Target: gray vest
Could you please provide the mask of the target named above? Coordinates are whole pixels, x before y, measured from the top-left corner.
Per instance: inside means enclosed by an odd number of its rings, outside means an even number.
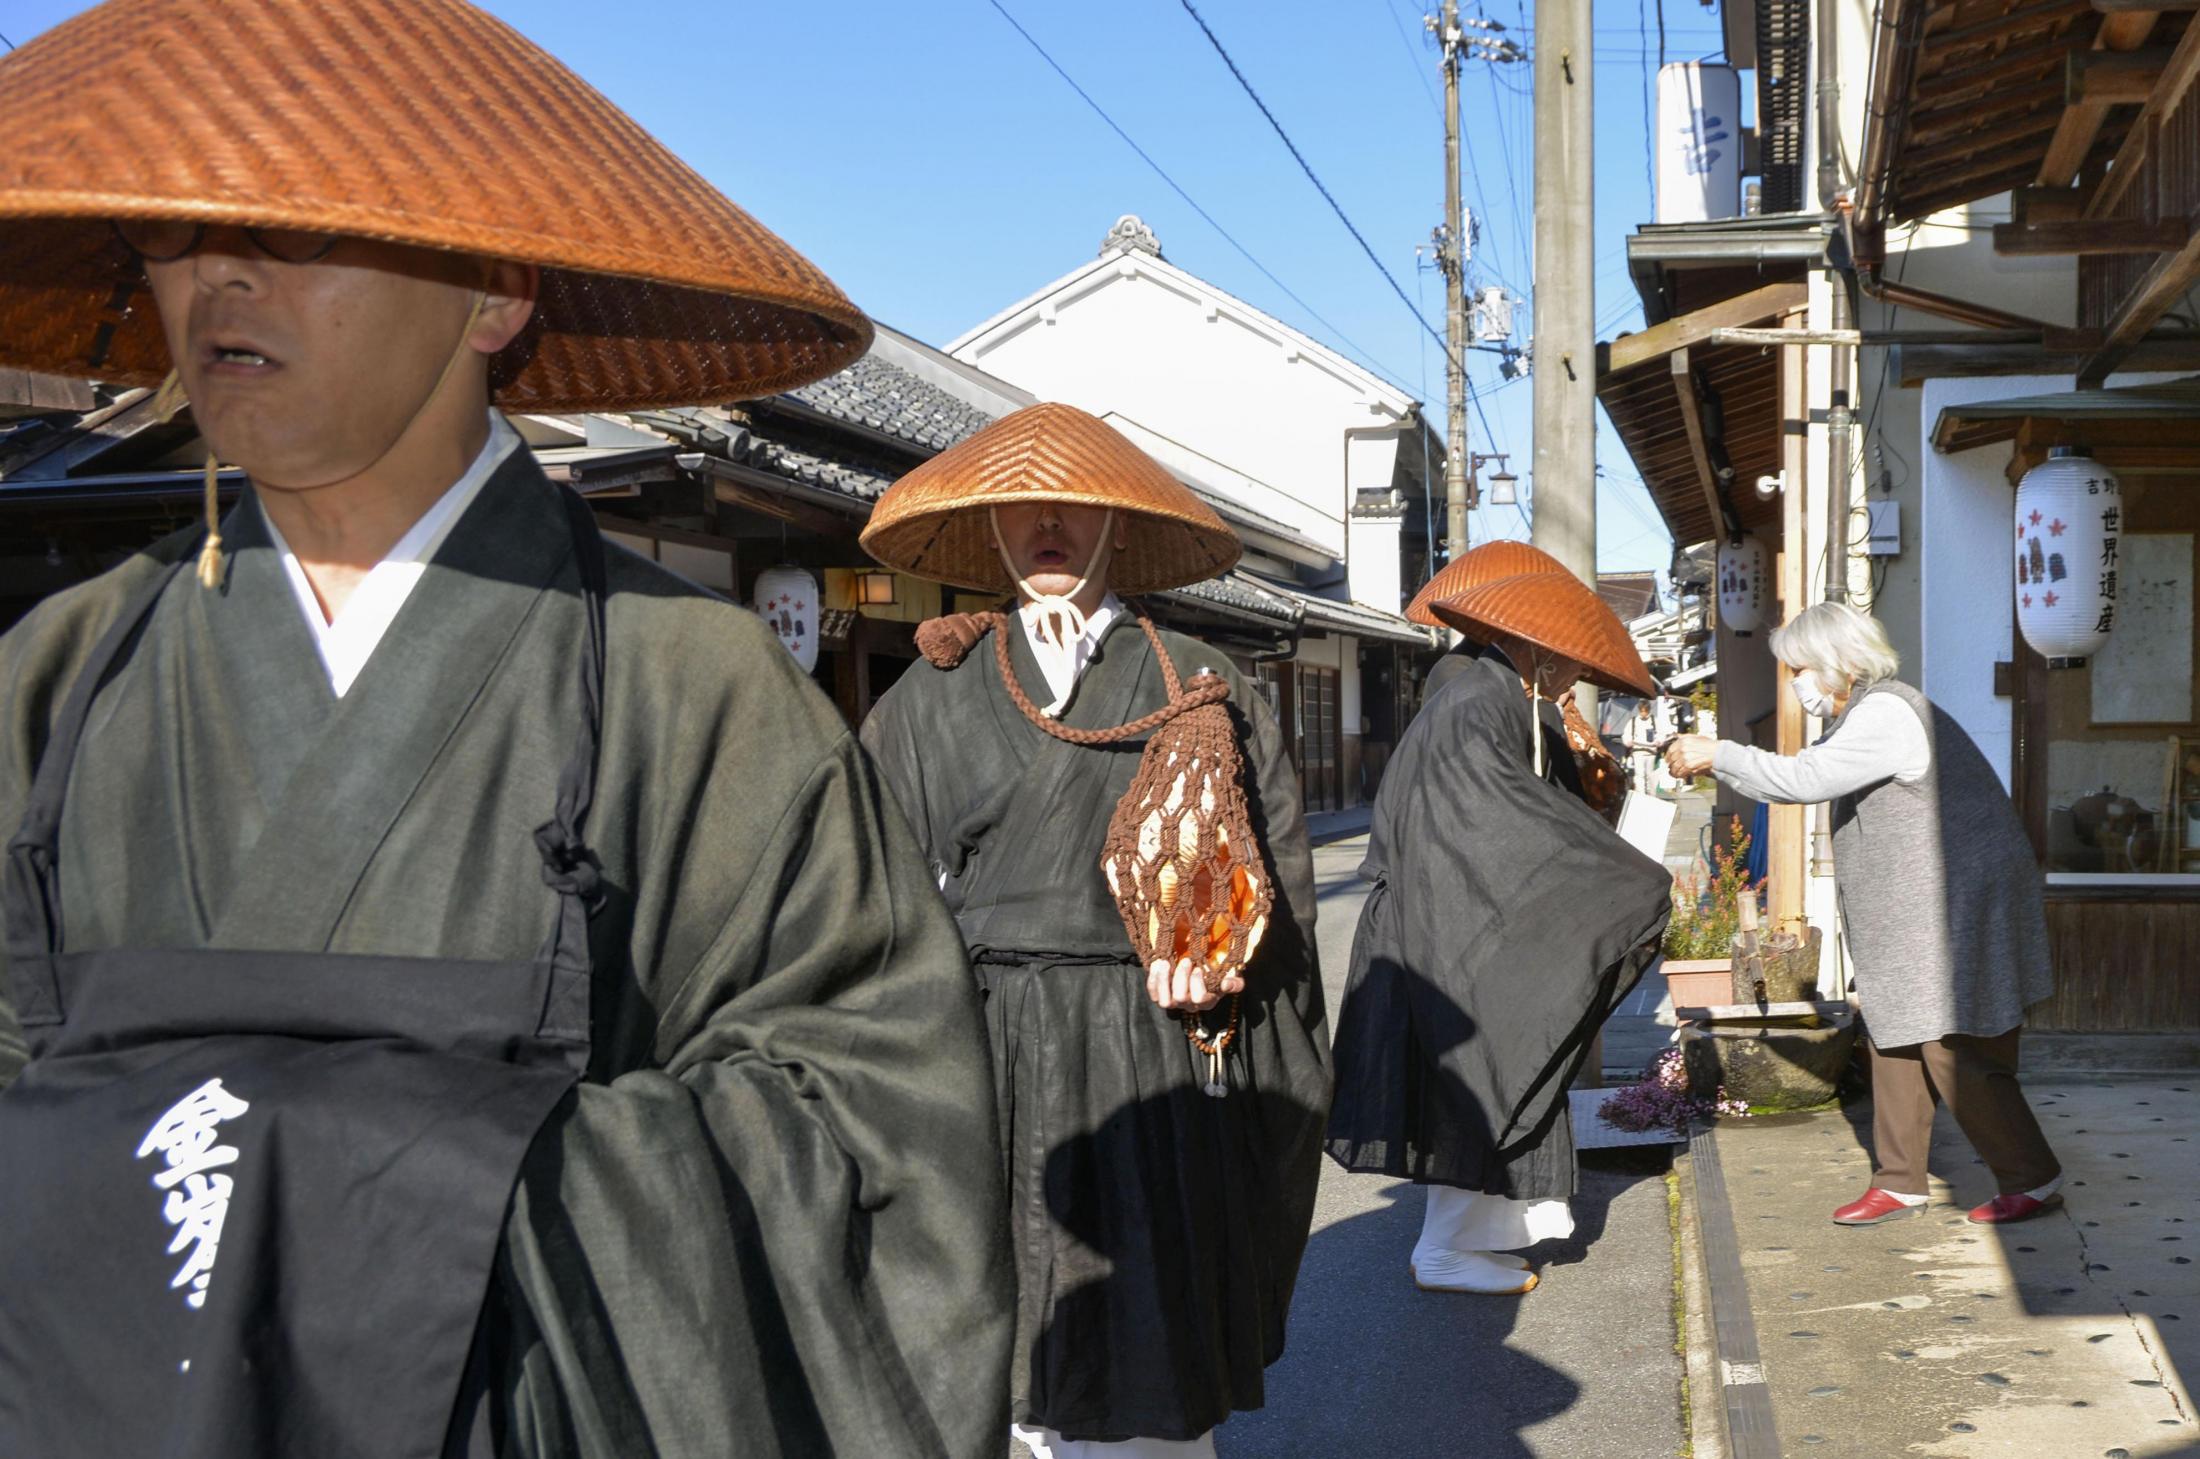
[[[1883,693],[1903,700],[1927,726],[1932,765],[1922,780],[1908,786],[1890,778],[1833,803],[1836,880],[1858,998],[1873,1042],[1887,1049],[1939,1039],[1948,1034],[1994,1036],[2022,1023],[2025,1009],[2053,992],[2053,974],[2042,899],[2042,875],[2015,809],[2000,779],[1962,727],[1913,687],[1890,679],[1861,693],[1828,732],[1829,739],[1866,696]]]

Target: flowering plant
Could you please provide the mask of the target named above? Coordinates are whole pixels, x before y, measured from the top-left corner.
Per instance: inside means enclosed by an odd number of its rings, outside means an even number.
[[[1642,1082],[1615,1092],[1599,1106],[1598,1115],[1616,1128],[1636,1133],[1665,1128],[1681,1135],[1686,1135],[1693,1120],[1698,1117],[1748,1117],[1748,1104],[1728,1098],[1722,1085],[1713,1099],[1691,1094],[1680,1049],[1668,1049],[1659,1054]]]
[[[1738,920],[1737,903],[1741,893],[1754,887],[1745,869],[1750,837],[1736,818],[1726,847],[1713,848],[1713,865],[1707,868],[1701,860],[1675,879],[1672,914],[1662,942],[1662,954],[1671,960],[1729,958]]]

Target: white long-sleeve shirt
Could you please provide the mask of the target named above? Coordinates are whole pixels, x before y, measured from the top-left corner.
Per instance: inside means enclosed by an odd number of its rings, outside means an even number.
[[[1781,756],[1732,741],[1719,740],[1714,751],[1713,774],[1721,781],[1751,799],[1784,804],[1810,804],[1849,795],[1889,779],[1915,784],[1931,769],[1931,744],[1925,724],[1907,702],[1892,694],[1869,695],[1854,706],[1836,731],[1794,756]]]

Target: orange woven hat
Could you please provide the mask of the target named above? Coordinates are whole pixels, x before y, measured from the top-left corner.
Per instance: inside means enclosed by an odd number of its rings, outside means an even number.
[[[159,382],[171,363],[137,260],[113,233],[112,220],[159,219],[333,233],[540,265],[544,273],[534,323],[494,364],[498,403],[507,409],[570,411],[716,402],[784,390],[831,373],[863,353],[872,335],[867,320],[816,267],[726,199],[591,87],[511,28],[461,0],[109,0],[22,45],[0,68],[0,364],[134,385]]]
[[[1498,634],[1520,638],[1580,663],[1587,679],[1606,688],[1644,697],[1656,696],[1657,688],[1626,630],[1614,613],[1595,593],[1569,572],[1532,572],[1501,578],[1429,605],[1439,621],[1483,642]]]
[[[867,553],[887,566],[958,587],[1006,592],[1012,588],[997,549],[988,508],[1018,502],[1048,502],[1113,509],[1125,517],[1126,543],[1108,570],[1109,586],[1123,594],[1153,592],[1203,580],[1227,571],[1241,556],[1241,543],[1212,509],[1116,430],[1086,412],[1059,403],[1042,403],[1016,411],[901,477],[878,501],[860,540]]]
[[[1568,571],[1555,557],[1527,543],[1506,539],[1496,539],[1472,548],[1437,573],[1415,596],[1404,614],[1411,621],[1433,627],[1449,627],[1430,610],[1430,603],[1458,595],[1499,578],[1523,574]]]

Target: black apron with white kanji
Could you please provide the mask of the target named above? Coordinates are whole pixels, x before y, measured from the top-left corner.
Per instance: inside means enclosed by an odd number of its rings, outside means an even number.
[[[588,920],[599,898],[595,863],[579,835],[593,791],[604,673],[603,546],[585,506],[567,496],[587,610],[583,728],[561,776],[554,814],[534,835],[557,907],[539,954],[525,963],[192,948],[125,948],[65,953],[56,847],[69,771],[95,694],[128,653],[172,572],[150,586],[108,632],[70,693],[38,769],[22,829],[8,847],[4,897],[10,988],[32,1059],[0,1099],[0,1456],[12,1459],[229,1459],[258,1455],[431,1459],[466,1441],[447,1432],[520,1162],[538,1130],[586,1069],[590,1044]]]

